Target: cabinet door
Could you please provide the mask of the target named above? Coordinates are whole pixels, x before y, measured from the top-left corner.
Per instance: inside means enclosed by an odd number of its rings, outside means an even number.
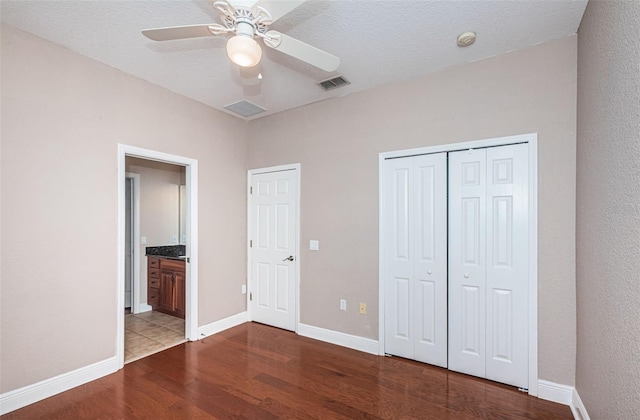
[[[159,292],[158,307],[163,312],[169,311],[170,312],[174,310],[174,272],[167,270],[162,270],[160,274],[160,288]]]
[[[174,272],[175,302],[175,306],[174,310],[177,316],[181,318],[185,318],[186,304],[186,296],[185,292],[186,286],[186,281],[184,272]]]

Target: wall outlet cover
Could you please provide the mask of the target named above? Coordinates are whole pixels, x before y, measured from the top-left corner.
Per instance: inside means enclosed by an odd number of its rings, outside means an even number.
[[[360,303],[359,310],[360,314],[362,315],[366,315],[366,304],[364,303]]]
[[[340,310],[345,311],[346,311],[346,300],[344,299],[340,299]]]

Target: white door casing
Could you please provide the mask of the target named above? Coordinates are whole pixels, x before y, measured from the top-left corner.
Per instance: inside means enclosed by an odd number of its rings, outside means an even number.
[[[529,386],[528,360],[529,242],[529,164],[527,144],[520,144],[476,150],[449,153],[450,188],[449,199],[449,323],[449,367],[454,370],[525,388]]]
[[[446,211],[446,194],[447,178],[445,153],[429,155],[387,160],[384,164],[384,196],[386,201],[385,226],[387,240],[385,250],[386,267],[385,280],[385,294],[388,298],[385,313],[385,352],[447,368],[447,314]]]
[[[134,277],[133,250],[134,245],[133,236],[133,178],[126,177],[126,183],[125,212],[126,216],[125,225],[125,286],[124,284],[125,294],[124,301],[125,308],[129,307],[133,309],[132,300],[132,285]],[[139,298],[136,295],[135,298]]]
[[[254,173],[250,175],[250,208],[249,235],[251,244],[249,257],[250,273],[250,315],[252,320],[295,332],[297,324],[297,236],[297,216],[298,170],[282,170],[273,172]]]
[[[116,355],[118,368],[122,368],[124,364],[124,311],[125,219],[125,200],[126,156],[130,156],[184,166],[187,189],[187,218],[186,227],[187,235],[186,252],[189,257],[189,261],[186,266],[186,291],[185,335],[187,340],[194,341],[199,339],[198,328],[198,171],[198,160],[123,144],[118,144],[118,238],[117,242],[118,246],[117,309],[117,320]],[[139,266],[138,257],[134,255],[134,264]],[[135,233],[137,243],[139,243],[139,233]],[[133,224],[138,225],[140,220],[135,220]],[[135,181],[137,174],[131,174]],[[136,286],[134,283],[134,296]],[[138,201],[134,205],[139,206]]]

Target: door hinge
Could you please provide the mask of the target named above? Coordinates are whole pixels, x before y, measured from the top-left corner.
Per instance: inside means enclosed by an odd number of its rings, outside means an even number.
[[[252,247],[252,240],[250,240],[250,247]]]
[[[252,301],[252,292],[250,292],[249,295],[249,300]]]
[[[252,186],[250,186],[250,194],[252,194]]]

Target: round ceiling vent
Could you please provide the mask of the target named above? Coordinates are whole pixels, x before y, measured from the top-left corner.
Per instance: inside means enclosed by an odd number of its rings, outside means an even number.
[[[474,43],[476,39],[476,33],[474,32],[465,32],[461,34],[460,34],[457,39],[457,45],[460,47],[465,47],[470,45]]]

